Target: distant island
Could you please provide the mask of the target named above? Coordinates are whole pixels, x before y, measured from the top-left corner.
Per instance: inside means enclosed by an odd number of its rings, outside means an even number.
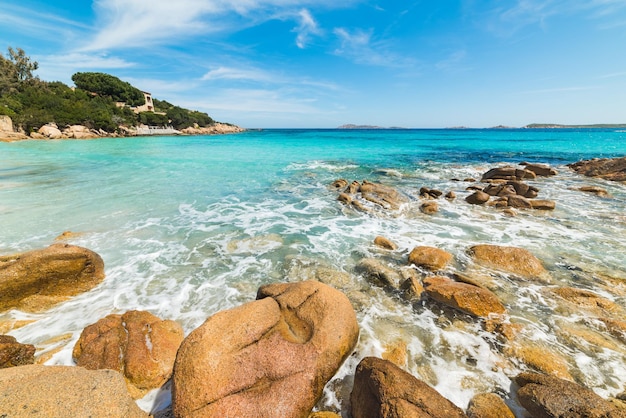
[[[577,125],[549,124],[538,123],[535,123],[524,126],[524,128],[533,129],[595,129],[626,129],[626,124],[599,124]]]
[[[349,124],[345,124],[335,128],[338,129],[358,129],[364,130],[385,129],[407,129],[409,128],[399,127],[384,127],[372,125],[361,125]]]

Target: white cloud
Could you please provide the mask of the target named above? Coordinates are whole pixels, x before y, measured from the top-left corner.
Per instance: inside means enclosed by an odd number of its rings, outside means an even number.
[[[156,0],[95,0],[95,10],[98,15],[99,32],[82,48],[86,50],[103,50],[126,47],[136,47],[160,44],[174,44],[191,37],[210,33],[234,31],[285,15],[298,15],[300,24],[297,29],[299,45],[305,45],[310,35],[317,33],[317,24],[308,10],[295,11],[307,5],[319,7],[344,7],[353,0],[338,4],[333,0]]]
[[[265,71],[257,69],[246,69],[227,67],[218,67],[207,72],[200,80],[242,80],[260,82],[266,82],[273,81],[274,77]]]
[[[298,14],[300,21],[300,25],[294,29],[298,34],[296,40],[296,44],[299,48],[304,49],[309,41],[312,35],[317,35],[321,34],[321,30],[319,28],[317,23],[311,14],[307,9],[302,9]]]

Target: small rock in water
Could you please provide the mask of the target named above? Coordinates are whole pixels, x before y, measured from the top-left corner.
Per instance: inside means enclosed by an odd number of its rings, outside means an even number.
[[[434,247],[422,246],[418,246],[413,249],[409,255],[408,260],[409,264],[413,264],[419,267],[425,268],[432,271],[440,270],[446,267],[453,258],[453,255],[444,250]]]
[[[374,243],[378,246],[387,249],[391,250],[395,250],[398,248],[397,244],[396,244],[387,238],[382,236],[378,236],[374,239]]]

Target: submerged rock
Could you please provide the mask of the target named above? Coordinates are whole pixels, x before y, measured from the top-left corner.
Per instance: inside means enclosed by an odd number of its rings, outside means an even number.
[[[369,208],[376,209],[395,210],[399,208],[401,204],[407,201],[406,197],[392,187],[365,180],[361,183],[354,181],[347,186],[339,196],[338,200],[346,205],[350,205],[354,207],[358,210],[368,212]],[[343,179],[338,179],[330,186],[339,191],[344,184],[348,182]]]
[[[261,287],[255,301],[215,314],[186,338],[180,348],[175,363],[172,392],[174,416],[189,417],[306,417],[320,397],[324,387],[356,345],[359,332],[354,309],[344,294],[324,284],[312,280],[296,283],[273,284]]]
[[[129,311],[122,315],[114,314],[106,317],[84,329],[73,350],[73,357],[78,366],[93,370],[100,369],[109,369],[118,371],[126,378],[133,397],[140,398],[149,390],[161,387],[171,376],[176,354],[184,336],[182,328],[176,321],[162,320],[146,311]]]
[[[148,418],[148,414],[142,411],[128,394],[125,382],[120,373],[110,370],[88,370],[81,367],[67,366],[54,366],[28,365],[0,370],[0,414],[7,417],[30,417],[34,418],[73,417]]]
[[[374,281],[383,285],[384,286],[389,286],[393,288],[399,288],[402,277],[397,271],[381,262],[380,260],[372,258],[364,258],[357,264],[356,269],[363,274],[369,279],[373,279]]]
[[[422,213],[429,214],[429,215],[438,212],[439,208],[437,202],[432,201],[429,201],[422,203],[419,208]]]
[[[528,163],[519,164],[524,166],[526,170],[532,171],[534,173],[538,176],[546,177],[549,176],[554,176],[558,174],[558,171],[546,164]]]
[[[515,381],[520,387],[517,393],[520,403],[535,417],[550,417],[621,418],[626,417],[626,411],[617,407],[610,402],[602,398],[591,390],[572,382],[546,375],[525,372],[516,376]]]
[[[34,357],[35,349],[34,345],[19,343],[13,336],[5,335],[0,335],[0,369],[9,367],[20,366],[34,363]]]
[[[514,274],[523,278],[543,281],[547,281],[547,272],[540,260],[527,250],[521,248],[483,244],[472,246],[468,251],[469,255],[479,264],[491,268]]]
[[[596,186],[583,186],[579,188],[576,190],[582,191],[588,193],[594,194],[599,197],[611,197],[611,196],[606,189]]]
[[[66,299],[91,289],[101,282],[104,278],[104,264],[101,257],[94,252],[81,247],[64,244],[54,244],[46,248],[19,254],[0,256],[0,312],[14,308],[29,311],[40,311]]]
[[[389,361],[373,357],[366,357],[358,365],[355,373],[354,384],[350,399],[352,418],[462,418],[467,416],[462,410],[441,395],[437,391]]]

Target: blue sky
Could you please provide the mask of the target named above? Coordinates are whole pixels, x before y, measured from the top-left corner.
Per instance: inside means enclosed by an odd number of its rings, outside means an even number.
[[[248,128],[293,127],[334,127],[347,123],[426,128],[455,126],[488,127],[497,125],[522,126],[536,121],[568,124],[626,123],[626,0],[433,0],[425,1],[315,0],[0,0],[0,50],[4,55],[8,46],[23,48],[41,66],[36,74],[43,80],[71,83],[71,75],[81,70],[111,73],[162,100],[205,112],[217,120],[231,122]]]

